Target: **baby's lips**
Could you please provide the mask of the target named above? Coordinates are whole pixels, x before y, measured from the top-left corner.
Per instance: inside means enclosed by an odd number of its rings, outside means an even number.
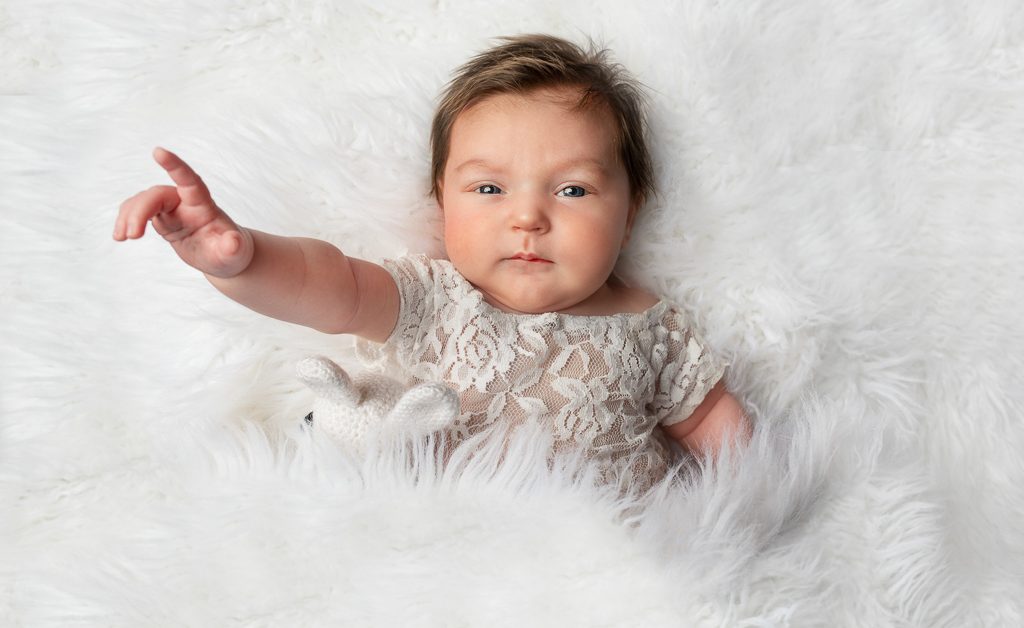
[[[552,263],[552,261],[532,253],[521,252],[508,259],[527,261],[528,262],[548,263]]]

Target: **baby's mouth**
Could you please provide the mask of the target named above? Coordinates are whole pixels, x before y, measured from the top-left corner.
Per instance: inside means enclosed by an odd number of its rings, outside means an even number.
[[[521,252],[508,259],[534,263],[553,263],[552,261],[530,253]]]

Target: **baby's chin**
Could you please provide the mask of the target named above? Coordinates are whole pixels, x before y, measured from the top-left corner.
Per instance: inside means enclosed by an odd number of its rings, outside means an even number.
[[[501,311],[518,314],[542,314],[556,312],[570,313],[593,295],[593,290],[589,291],[566,285],[566,279],[557,277],[557,272],[546,269],[540,269],[535,272],[527,272],[521,268],[507,269],[503,267],[500,272],[489,273],[460,272],[481,294],[485,302]]]

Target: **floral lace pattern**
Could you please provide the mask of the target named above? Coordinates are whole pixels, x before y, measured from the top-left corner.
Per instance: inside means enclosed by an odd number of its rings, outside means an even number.
[[[663,299],[644,312],[596,316],[508,313],[493,307],[448,261],[412,256],[384,262],[400,289],[401,309],[395,329],[383,345],[361,340],[356,342],[358,356],[372,368],[402,371],[411,383],[442,381],[459,393],[461,404],[460,420],[452,429],[456,437],[466,437],[499,420],[512,423],[541,422],[552,429],[556,449],[583,447],[588,457],[599,461],[609,482],[628,468],[632,481],[647,485],[666,474],[673,452],[658,425],[670,425],[687,419],[723,374],[728,364],[713,356],[687,322],[686,314]]]

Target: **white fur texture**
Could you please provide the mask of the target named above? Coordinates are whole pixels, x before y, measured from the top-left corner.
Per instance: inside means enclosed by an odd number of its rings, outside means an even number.
[[[116,0],[95,3],[9,0],[0,9],[0,625],[11,626],[1024,626],[1024,464],[1024,325],[1024,15],[1019,2],[949,0],[626,3],[571,0],[401,2]],[[177,151],[204,176],[218,202],[243,224],[271,232],[324,238],[371,261],[410,252],[442,253],[435,206],[427,196],[428,128],[435,98],[453,68],[499,35],[537,31],[601,41],[650,88],[659,197],[646,208],[621,266],[628,278],[685,303],[713,347],[733,363],[727,382],[758,422],[752,448],[709,469],[682,470],[678,481],[640,503],[589,487],[587,469],[570,460],[550,471],[538,454],[540,434],[438,470],[426,442],[357,460],[300,427],[312,397],[293,377],[293,364],[305,354],[352,355],[349,341],[263,318],[222,297],[156,237],[120,245],[109,238],[119,201],[165,179],[148,154],[158,144]]]

